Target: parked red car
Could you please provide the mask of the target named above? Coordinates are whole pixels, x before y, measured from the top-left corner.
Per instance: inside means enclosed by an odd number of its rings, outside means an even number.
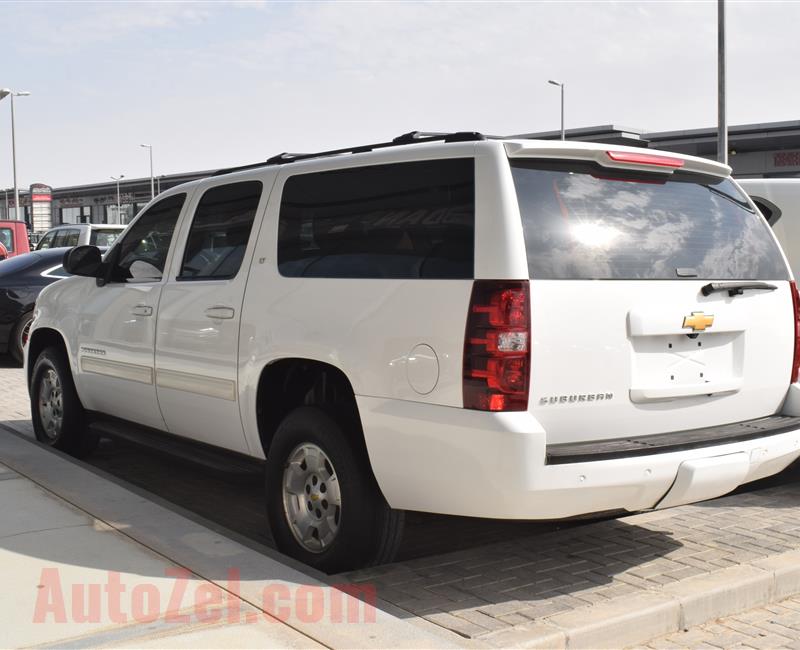
[[[18,220],[0,220],[0,259],[8,258],[30,252],[29,239],[26,222]],[[5,256],[1,255],[5,252]]]

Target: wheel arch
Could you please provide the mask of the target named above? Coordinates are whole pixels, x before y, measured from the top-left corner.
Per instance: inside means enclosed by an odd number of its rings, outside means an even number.
[[[65,340],[63,336],[58,330],[48,327],[42,327],[34,330],[30,335],[28,345],[26,372],[27,383],[29,388],[31,383],[33,367],[37,358],[42,351],[48,347],[56,347],[62,350],[71,369],[72,365]]]
[[[366,448],[361,421],[352,384],[343,369],[329,363],[309,358],[294,357],[274,360],[265,366],[260,373],[256,397],[256,418],[260,440],[264,454],[268,456],[273,437],[281,421],[292,410],[301,406],[318,406],[333,415],[345,425],[345,429],[362,452],[366,455]]]

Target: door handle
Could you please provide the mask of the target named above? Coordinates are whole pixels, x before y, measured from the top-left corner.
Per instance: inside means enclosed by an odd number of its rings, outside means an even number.
[[[217,319],[230,319],[234,318],[235,312],[233,308],[225,306],[213,306],[207,308],[204,312],[207,317]]]
[[[143,316],[147,317],[153,315],[153,307],[146,305],[137,305],[131,309],[131,314],[138,316]]]

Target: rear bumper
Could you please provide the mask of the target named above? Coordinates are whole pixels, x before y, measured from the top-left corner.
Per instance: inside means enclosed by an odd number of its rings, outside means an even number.
[[[546,432],[529,412],[491,413],[379,398],[357,397],[369,456],[377,480],[389,504],[394,508],[467,516],[512,519],[549,519],[617,509],[633,511],[657,507],[662,502],[669,505],[718,496],[741,484],[778,473],[800,456],[800,428],[780,433],[697,448],[628,457],[547,465]],[[704,460],[732,455],[737,454],[735,464],[721,457],[719,463]],[[673,493],[664,499],[674,485],[685,497]],[[723,469],[713,473],[710,467],[731,468],[727,475]]]

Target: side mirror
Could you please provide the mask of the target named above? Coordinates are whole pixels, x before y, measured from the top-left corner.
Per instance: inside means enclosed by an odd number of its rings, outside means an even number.
[[[83,245],[72,248],[65,253],[62,264],[65,270],[72,275],[91,277],[99,277],[102,261],[102,256],[100,250],[95,246],[87,245]]]

